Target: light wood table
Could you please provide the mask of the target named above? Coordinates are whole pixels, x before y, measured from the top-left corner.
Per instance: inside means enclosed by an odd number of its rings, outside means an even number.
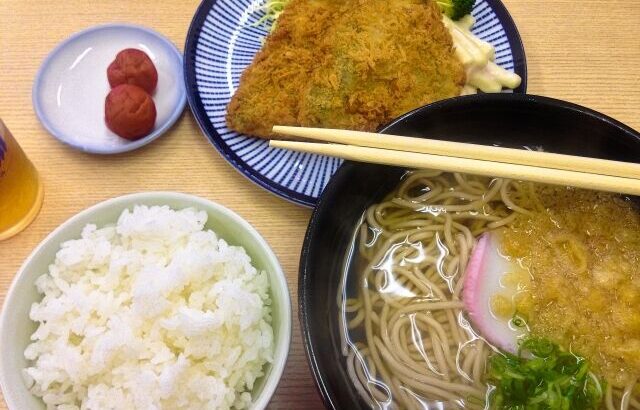
[[[256,227],[274,248],[288,277],[294,310],[293,339],[286,371],[269,408],[276,409],[320,409],[322,405],[306,362],[297,315],[297,272],[300,250],[310,211],[277,198],[248,181],[223,160],[201,133],[188,109],[170,132],[149,146],[128,154],[104,157],[82,154],[63,145],[46,133],[36,119],[31,100],[32,81],[44,57],[59,42],[75,32],[92,25],[110,22],[131,22],[151,27],[164,34],[182,50],[190,22],[199,2],[195,0],[103,0],[99,1],[69,0],[55,2],[39,0],[0,0],[0,115],[42,174],[46,190],[43,208],[35,222],[24,233],[0,244],[0,298],[3,298],[18,267],[38,242],[63,221],[85,208],[100,201],[127,193],[150,190],[173,190],[196,194],[220,203],[236,211]],[[636,129],[640,128],[640,0],[581,0],[504,0],[523,37],[529,68],[529,92],[568,100],[606,113]],[[4,401],[0,400],[0,408],[5,408]]]

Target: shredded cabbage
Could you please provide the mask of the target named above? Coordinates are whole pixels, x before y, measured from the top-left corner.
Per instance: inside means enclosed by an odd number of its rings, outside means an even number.
[[[257,10],[265,10],[265,15],[259,19],[256,25],[260,25],[261,24],[266,25],[269,21],[271,24],[270,33],[275,29],[277,20],[290,0],[267,0],[265,4]]]

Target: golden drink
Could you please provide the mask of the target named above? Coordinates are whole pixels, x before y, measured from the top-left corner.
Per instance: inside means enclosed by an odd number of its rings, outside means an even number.
[[[35,168],[1,120],[0,121],[0,240],[6,239],[18,233],[28,226],[36,216],[41,206],[43,198],[43,188],[37,172]]]

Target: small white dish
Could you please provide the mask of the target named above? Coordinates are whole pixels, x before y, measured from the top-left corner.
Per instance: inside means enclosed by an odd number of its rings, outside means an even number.
[[[132,150],[147,144],[160,136],[174,124],[184,109],[186,101],[186,93],[183,78],[182,55],[172,43],[157,32],[143,27],[127,24],[109,24],[89,28],[73,35],[61,43],[47,56],[39,70],[34,83],[32,95],[35,112],[42,124],[54,137],[71,146],[86,152],[100,154],[114,154]],[[110,88],[107,78],[107,68],[118,52],[127,48],[140,49],[149,55],[158,72],[158,85],[152,97],[156,105],[157,115],[155,126],[151,134],[136,141],[129,141],[118,136],[107,128],[104,119],[104,103]]]
[[[208,220],[205,227],[214,231],[230,244],[243,246],[258,269],[264,270],[269,274],[275,350],[272,363],[265,365],[265,376],[257,380],[252,392],[253,404],[250,410],[261,410],[266,408],[281,378],[287,358],[291,339],[291,303],[285,275],[274,253],[259,233],[243,218],[221,205],[200,197],[176,192],[144,192],[114,198],[97,204],[77,214],[62,224],[44,239],[27,258],[16,275],[6,296],[0,317],[0,385],[9,410],[45,410],[44,402],[29,392],[22,378],[22,371],[28,363],[24,356],[24,350],[30,342],[30,337],[37,327],[36,323],[30,320],[29,313],[32,304],[43,298],[36,292],[35,280],[48,271],[48,266],[53,262],[62,242],[79,238],[83,227],[90,223],[102,226],[115,223],[124,209],[130,209],[135,205],[167,205],[174,209],[193,207],[207,212]]]

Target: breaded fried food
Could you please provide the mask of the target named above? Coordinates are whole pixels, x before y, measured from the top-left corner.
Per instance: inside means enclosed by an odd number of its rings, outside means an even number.
[[[275,31],[267,37],[265,45],[242,75],[239,87],[228,106],[227,124],[231,129],[247,134],[267,138],[271,136],[272,125],[292,125],[372,131],[399,115],[430,102],[459,95],[465,80],[464,67],[454,54],[451,35],[442,22],[442,13],[433,0],[292,0],[278,19]]]

